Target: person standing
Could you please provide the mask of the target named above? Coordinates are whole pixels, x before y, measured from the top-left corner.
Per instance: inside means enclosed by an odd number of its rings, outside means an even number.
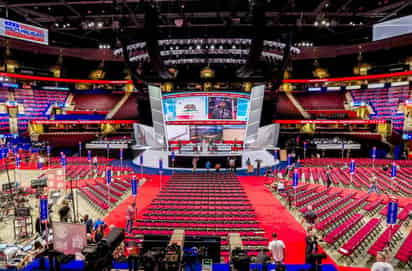
[[[377,180],[375,179],[377,179],[375,175],[373,176],[372,176],[370,188],[369,186],[368,190],[368,194],[375,193],[379,193],[379,189],[377,185]]]
[[[261,268],[257,270],[262,271],[267,271],[268,269],[268,265],[270,262],[270,257],[267,256],[267,250],[266,248],[262,248],[259,252],[257,256],[256,257],[256,261],[255,259],[256,264],[261,265]]]
[[[128,270],[131,271],[136,271],[139,269],[140,261],[139,262],[140,249],[137,245],[136,241],[133,240],[129,242],[126,249],[128,265]]]
[[[272,236],[272,241],[269,243],[268,248],[270,251],[272,255],[273,262],[278,265],[278,264],[282,264],[284,262],[286,254],[286,249],[285,245],[283,241],[278,239],[276,233],[273,233]]]
[[[317,239],[313,231],[314,230],[309,230],[306,239],[305,259],[306,264],[310,264],[311,266],[310,270],[315,270],[316,266],[316,256],[318,253],[318,244]]]
[[[86,213],[83,218],[83,222],[86,226],[86,232],[90,234],[92,233],[93,227],[93,222]]]
[[[196,157],[195,156],[192,160],[192,171],[195,172],[196,172],[197,168],[198,158]]]
[[[127,220],[126,227],[125,231],[128,233],[131,233],[133,228],[133,223],[135,218],[136,206],[135,202],[134,202],[130,205],[129,205],[127,210],[126,217]]]
[[[310,204],[307,208],[307,210],[304,215],[303,217],[303,221],[301,223],[302,225],[304,221],[306,226],[308,232],[309,230],[314,231],[316,222],[318,217],[316,213],[313,209],[311,205]]]
[[[208,159],[205,164],[205,166],[208,172],[210,171],[211,165],[211,163]]]
[[[234,158],[232,156],[229,161],[230,172],[231,171],[236,172],[236,162]]]
[[[63,205],[60,209],[58,213],[59,213],[60,221],[61,222],[68,222],[69,212],[70,214],[70,208],[67,201],[63,201],[63,202],[62,206]]]
[[[393,271],[394,269],[392,265],[385,260],[385,256],[383,252],[379,251],[381,252],[378,252],[376,258],[376,262],[372,265],[371,270],[372,271]]]
[[[332,183],[331,178],[331,170],[330,166],[328,166],[326,172],[326,185],[328,189],[330,187]]]

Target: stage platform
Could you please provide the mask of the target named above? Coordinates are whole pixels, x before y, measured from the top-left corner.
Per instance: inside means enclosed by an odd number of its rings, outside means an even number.
[[[211,161],[211,168],[213,168],[217,162],[221,165],[221,170],[226,170],[228,166],[227,163],[228,157],[235,158],[237,169],[242,170],[247,170],[247,161],[250,160],[256,170],[257,164],[257,160],[260,160],[260,168],[270,168],[278,164],[278,163],[270,152],[265,150],[246,150],[241,152],[221,153],[216,152],[210,153],[203,152],[195,153],[174,153],[175,161],[173,162],[171,158],[173,153],[167,151],[151,149],[142,152],[143,158],[143,168],[159,169],[159,160],[163,160],[163,169],[165,170],[192,171],[192,160],[195,156],[199,158],[198,167],[198,171],[206,171],[205,165],[206,161]],[[133,161],[133,165],[140,167],[140,157],[136,157]]]
[[[62,265],[61,271],[79,271],[84,270],[84,261],[72,261],[67,264]],[[286,264],[287,271],[291,271],[308,270],[310,266],[302,264],[301,265],[297,264]],[[230,268],[228,264],[213,264],[213,271],[230,271]],[[42,269],[38,269],[38,260],[26,266],[28,267],[19,270],[28,271],[39,271]],[[115,263],[112,270],[128,270],[127,263]],[[338,271],[332,264],[326,264],[322,266],[322,271]],[[251,270],[258,270],[256,271],[262,270],[261,266],[256,264],[251,264]],[[267,270],[275,270],[276,266],[271,264]],[[201,266],[199,265],[197,271],[201,271]],[[46,259],[46,270],[49,270]]]

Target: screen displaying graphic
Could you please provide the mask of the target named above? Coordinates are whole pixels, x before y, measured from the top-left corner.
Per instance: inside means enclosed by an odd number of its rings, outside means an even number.
[[[201,120],[206,119],[206,111],[205,100],[201,97],[181,97],[183,98],[172,99],[168,99],[164,100],[164,109],[165,113],[166,121],[187,120]]]
[[[208,117],[209,119],[220,120],[233,120],[237,119],[237,99],[233,98],[223,97],[209,97],[208,100],[208,113],[209,111]]]
[[[181,94],[163,95],[163,112],[165,117],[165,121],[181,121],[218,120],[232,120],[247,121],[248,119],[249,105],[249,94],[223,93],[218,92],[212,93],[188,93]]]
[[[217,141],[243,141],[245,133],[245,125],[167,125],[167,129],[168,141],[182,141],[195,140],[202,141],[200,140]]]

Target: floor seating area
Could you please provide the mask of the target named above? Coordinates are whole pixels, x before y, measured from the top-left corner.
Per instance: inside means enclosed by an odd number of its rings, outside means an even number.
[[[143,234],[170,235],[175,228],[185,228],[185,235],[202,236],[221,236],[221,257],[226,258],[229,254],[227,237],[230,232],[240,233],[244,245],[250,255],[256,255],[260,248],[267,246],[267,241],[264,235],[264,231],[256,220],[256,215],[237,177],[231,173],[174,173],[150,205],[144,212],[142,219],[138,220],[133,233],[136,237]]]
[[[349,263],[356,262],[366,259],[373,259],[378,251],[382,251],[386,246],[390,245],[396,256],[399,265],[403,265],[408,264],[412,255],[412,237],[410,233],[407,237],[401,233],[406,231],[408,215],[412,208],[412,204],[400,204],[399,208],[397,224],[389,229],[386,224],[387,209],[387,205],[384,201],[385,196],[377,198],[362,191],[356,192],[350,192],[346,189],[332,188],[327,188],[323,185],[301,184],[295,191],[290,186],[286,187],[286,193],[281,195],[286,198],[289,192],[297,193],[293,204],[297,206],[299,213],[303,215],[306,211],[308,206],[311,205],[318,216],[318,220],[315,227],[324,240],[327,249],[331,249],[338,252],[339,256]]]
[[[401,167],[412,167],[412,160],[396,160],[396,161],[388,159],[377,159],[376,158],[374,162],[371,158],[314,158],[308,158],[300,161],[301,166],[312,167],[317,166],[326,167],[326,166],[339,167],[348,166],[352,159],[356,162],[356,167],[372,167],[373,164],[378,167],[382,167],[386,165],[390,165],[394,162]]]
[[[67,157],[67,163],[70,165],[89,165],[90,163],[88,160],[87,156],[84,156],[80,157]],[[98,158],[97,156],[98,162],[98,163],[102,165],[103,164],[107,165],[108,164],[114,159],[110,158],[99,156]],[[60,161],[60,157],[52,157],[51,160],[51,164],[54,165],[59,165],[61,160]]]
[[[90,182],[84,187],[79,188],[80,194],[91,206],[95,208],[98,212],[103,213],[112,207],[117,206],[118,202],[123,198],[123,196],[127,195],[131,188],[131,177],[121,176],[117,177],[114,177],[112,182],[109,186],[105,183],[104,179],[96,179],[94,183]]]
[[[371,168],[369,167],[360,167],[356,168],[355,173],[351,176],[348,168],[341,168],[337,167],[330,170],[330,175],[332,183],[335,186],[350,187],[362,190],[367,190],[370,188],[372,177],[376,175],[377,186],[379,190],[391,193],[391,194],[409,197],[412,196],[412,181],[410,177],[412,174],[412,168],[398,168],[396,177],[392,178],[390,169],[385,171],[380,167]],[[324,167],[305,167],[297,169],[303,181],[322,184],[326,184],[326,173],[327,169]]]
[[[391,120],[393,124],[394,129],[398,130],[402,130],[403,126],[404,116],[402,112],[398,112],[398,108],[399,104],[405,101],[409,97],[410,91],[409,87],[392,87],[394,88],[382,89],[371,89],[355,90],[351,91],[354,101],[361,101],[369,103],[376,113],[369,116],[372,119],[378,119]]]
[[[85,165],[70,165],[66,167],[66,178],[70,180],[90,178],[101,178],[105,176],[105,173],[107,166],[103,166],[101,165],[97,166],[97,169],[95,166]],[[133,170],[129,168],[111,167],[113,176],[117,176],[122,175],[129,174],[133,173]]]

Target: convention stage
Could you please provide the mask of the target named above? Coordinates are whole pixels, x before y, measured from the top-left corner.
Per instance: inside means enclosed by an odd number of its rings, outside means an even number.
[[[212,169],[218,162],[221,166],[221,170],[226,170],[228,167],[228,160],[231,158],[235,160],[237,169],[243,170],[247,170],[247,161],[249,160],[256,169],[257,163],[259,159],[261,168],[269,168],[278,164],[280,162],[275,160],[271,152],[264,150],[247,150],[240,152],[221,153],[217,152],[201,152],[197,153],[195,152],[191,153],[187,152],[183,153],[173,153],[168,151],[149,149],[142,152],[133,161],[133,165],[141,167],[159,169],[159,160],[162,160],[163,169],[168,170],[192,170],[192,161],[194,157],[198,157],[198,168],[201,172],[206,170],[206,162],[210,161]],[[143,164],[140,164],[140,155],[143,155]]]

